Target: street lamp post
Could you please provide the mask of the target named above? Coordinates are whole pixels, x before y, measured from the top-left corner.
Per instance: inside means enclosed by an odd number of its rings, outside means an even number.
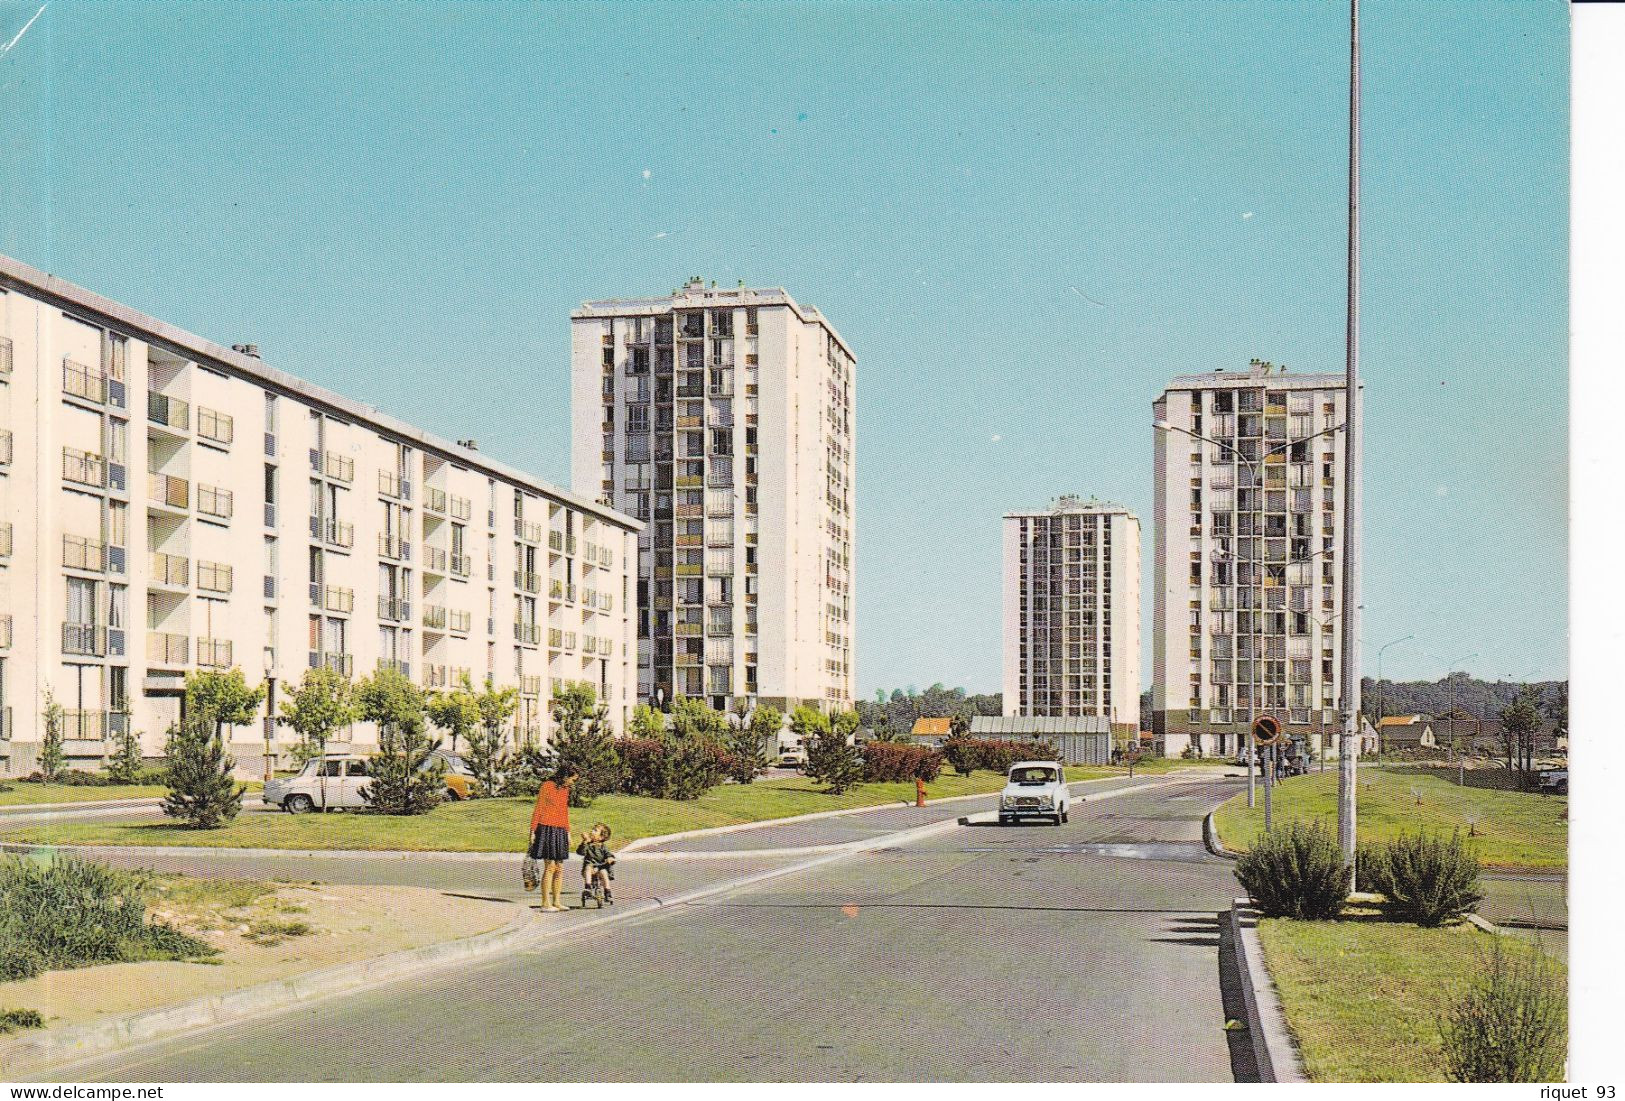
[[[1350,892],[1356,888],[1358,722],[1360,705],[1360,666],[1357,642],[1360,636],[1360,569],[1361,565],[1359,347],[1359,202],[1360,102],[1359,0],[1350,0],[1350,46],[1346,335],[1344,517],[1345,552],[1342,561],[1342,640],[1343,728],[1339,767],[1338,828],[1343,861],[1351,868]]]
[[[1378,695],[1377,718],[1377,725],[1380,735],[1380,725],[1385,715],[1385,692],[1382,675],[1382,661],[1384,652],[1391,646],[1413,639],[1415,635],[1408,635],[1384,644],[1378,649],[1377,668],[1377,687]]]

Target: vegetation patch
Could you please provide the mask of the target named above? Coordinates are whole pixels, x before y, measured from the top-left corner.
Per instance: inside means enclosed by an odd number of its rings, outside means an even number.
[[[1429,775],[1419,771],[1364,766],[1359,772],[1358,827],[1361,841],[1388,842],[1422,831],[1448,836],[1458,831],[1486,867],[1566,869],[1568,844],[1567,797],[1461,787],[1446,775]],[[1337,814],[1337,773],[1331,771],[1287,779],[1273,788],[1275,823],[1318,821],[1335,829]],[[1222,841],[1233,850],[1247,850],[1262,831],[1264,796],[1260,788],[1254,809],[1247,808],[1244,793],[1231,799],[1215,811],[1215,825]]]
[[[22,1030],[42,1028],[44,1024],[43,1016],[36,1010],[30,1009],[0,1009],[0,1035]]]
[[[1447,1081],[1451,1074],[1443,1036],[1450,1015],[1463,1000],[1473,996],[1499,949],[1509,959],[1543,967],[1560,990],[1566,983],[1566,970],[1559,962],[1546,963],[1538,946],[1511,938],[1494,938],[1465,923],[1433,929],[1377,920],[1372,912],[1350,909],[1345,920],[1327,923],[1265,918],[1258,927],[1268,970],[1279,992],[1285,1017],[1297,1040],[1309,1076],[1316,1081],[1345,1082]]]

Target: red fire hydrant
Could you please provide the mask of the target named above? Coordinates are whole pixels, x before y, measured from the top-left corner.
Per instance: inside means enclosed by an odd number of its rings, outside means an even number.
[[[916,777],[916,807],[924,807],[926,804],[926,790],[924,782],[921,778]]]

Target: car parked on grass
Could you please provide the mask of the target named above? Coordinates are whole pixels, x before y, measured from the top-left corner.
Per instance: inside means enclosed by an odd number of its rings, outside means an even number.
[[[1068,821],[1071,798],[1062,763],[1057,761],[1022,761],[1011,765],[1008,774],[1008,781],[999,798],[999,824],[1004,825],[1018,822],[1023,818],[1050,818],[1057,826]]]
[[[1563,795],[1568,795],[1568,769],[1566,768],[1550,769],[1540,772],[1538,778],[1538,787],[1541,792]]]
[[[370,781],[369,760],[361,755],[325,755],[313,758],[294,776],[273,779],[265,783],[262,793],[263,803],[294,813],[306,813],[319,810],[363,809],[368,805],[362,792]],[[426,768],[437,762],[445,764],[445,790],[442,795],[449,801],[461,800],[477,792],[478,783],[460,755],[437,751],[425,763]]]

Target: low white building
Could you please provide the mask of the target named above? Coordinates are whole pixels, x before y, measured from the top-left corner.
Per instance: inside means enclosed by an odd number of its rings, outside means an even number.
[[[269,367],[250,346],[227,349],[15,261],[0,256],[0,774],[24,774],[36,766],[47,690],[66,711],[68,757],[76,764],[99,762],[124,724],[134,724],[148,756],[159,753],[189,669],[240,667],[251,683],[268,680],[279,698],[311,668],[323,664],[357,678],[392,664],[429,689],[455,685],[461,676],[520,689],[515,735],[546,738],[550,689],[560,682],[592,682],[619,728],[631,710],[636,682],[635,588],[637,521],[409,424]],[[266,732],[262,724],[234,729],[232,750],[243,767],[258,770]],[[366,747],[375,733],[360,723],[341,740]],[[295,736],[276,728],[281,749]]]

